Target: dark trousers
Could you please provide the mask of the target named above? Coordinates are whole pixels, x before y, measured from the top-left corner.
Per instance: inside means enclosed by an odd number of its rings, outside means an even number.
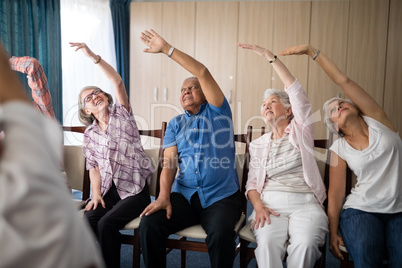
[[[122,200],[120,198],[114,183],[113,183],[111,188],[103,198],[106,207],[104,209],[100,203],[95,210],[86,211],[84,214],[96,236],[100,245],[105,263],[107,267],[112,268],[120,267],[120,261],[121,235],[119,231],[129,222],[140,215],[140,214],[150,202],[150,198],[148,185],[146,184],[142,192],[134,196],[128,197]]]
[[[166,267],[166,241],[169,235],[193,225],[201,224],[207,235],[206,242],[211,263],[211,267],[220,268],[233,267],[235,252],[235,241],[236,235],[234,231],[235,226],[240,217],[242,201],[240,192],[239,191],[234,194],[213,204],[206,208],[201,207],[200,200],[196,192],[191,199],[191,205],[180,193],[172,193],[170,198],[172,206],[172,215],[170,221],[166,217],[166,210],[161,210],[148,216],[144,216],[140,224],[139,231],[141,245],[145,264],[147,268],[156,267]]]

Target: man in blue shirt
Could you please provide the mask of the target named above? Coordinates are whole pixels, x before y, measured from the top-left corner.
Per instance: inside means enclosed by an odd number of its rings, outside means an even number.
[[[159,197],[143,211],[139,232],[145,265],[149,267],[166,267],[165,246],[167,237],[173,233],[196,224],[201,224],[207,235],[206,241],[212,267],[232,267],[235,255],[235,238],[234,227],[241,214],[241,200],[235,162],[235,153],[232,117],[230,107],[220,88],[206,67],[195,59],[173,47],[158,35],[154,30],[142,32],[142,40],[148,47],[145,52],[166,54],[195,76],[185,80],[182,85],[180,101],[185,113],[174,118],[170,121],[166,131],[164,142],[164,167],[161,174],[160,189]],[[172,187],[178,167],[179,169],[175,185],[172,192]]]

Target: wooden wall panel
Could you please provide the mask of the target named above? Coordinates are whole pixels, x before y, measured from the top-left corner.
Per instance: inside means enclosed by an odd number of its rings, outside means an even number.
[[[390,4],[389,27],[388,35],[387,58],[385,79],[384,98],[383,107],[390,119],[401,135],[402,133],[402,56],[402,48],[401,50],[402,38],[401,32],[402,26],[402,1],[398,0],[391,0]]]
[[[350,2],[350,11],[347,58],[346,73],[349,77],[363,88],[381,105],[383,101],[383,92],[384,84],[387,41],[388,14],[389,4],[389,0],[362,0]]]
[[[312,4],[310,44],[319,49],[332,60],[341,70],[346,71],[346,62],[349,10],[349,2],[341,1],[334,1],[328,2],[314,1]],[[308,92],[308,96],[312,104],[312,110],[313,114],[319,112],[317,119],[322,118],[314,124],[315,133],[315,137],[324,139],[327,135],[327,129],[323,121],[322,107],[326,100],[336,96],[339,92],[343,94],[340,88],[329,78],[318,64],[309,57]]]
[[[236,98],[237,100],[235,120],[235,130],[245,132],[248,124],[253,125],[253,136],[258,136],[258,129],[266,124],[262,121],[260,105],[262,103],[263,93],[266,89],[271,87],[272,68],[266,59],[249,50],[238,48],[237,55],[238,55],[237,72],[237,85]],[[272,49],[273,45],[273,16],[266,16],[273,12],[274,2],[240,2],[239,21],[239,37],[238,41],[241,43],[255,44],[265,48]]]
[[[273,47],[272,51],[277,54],[287,47],[309,43],[310,24],[311,2],[307,1],[298,1],[280,2],[276,1],[274,9],[270,14],[274,17],[274,22]],[[288,57],[281,57],[281,59],[290,71],[299,81],[305,88],[307,85],[307,81],[308,61],[307,57]],[[283,84],[275,72],[272,73],[272,87],[274,88],[283,89]]]

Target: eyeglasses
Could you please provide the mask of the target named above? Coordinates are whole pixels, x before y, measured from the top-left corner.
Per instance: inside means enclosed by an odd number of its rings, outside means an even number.
[[[83,103],[84,101],[84,107],[86,102],[90,102],[93,96],[93,95],[97,95],[102,91],[98,88],[95,89],[89,94],[84,98]]]

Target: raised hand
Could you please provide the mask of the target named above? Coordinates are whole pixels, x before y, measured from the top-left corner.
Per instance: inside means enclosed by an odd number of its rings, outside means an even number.
[[[144,49],[144,52],[151,53],[160,53],[167,44],[167,42],[153,30],[151,29],[149,33],[149,31],[145,31],[141,33],[141,39],[144,44],[148,46],[148,48]]]
[[[317,49],[308,44],[303,44],[305,45],[301,45],[290,47],[289,47],[280,52],[279,55],[283,56],[290,55],[302,55],[304,54],[309,55],[313,55],[316,53]]]
[[[246,44],[237,43],[236,45],[240,47],[240,48],[252,50],[255,53],[261,56],[263,56],[269,59],[270,59],[274,56],[272,52],[269,50],[256,45]]]
[[[70,47],[74,47],[76,48],[75,51],[81,50],[87,57],[93,57],[94,55],[94,54],[85,43],[69,42],[70,46]]]

